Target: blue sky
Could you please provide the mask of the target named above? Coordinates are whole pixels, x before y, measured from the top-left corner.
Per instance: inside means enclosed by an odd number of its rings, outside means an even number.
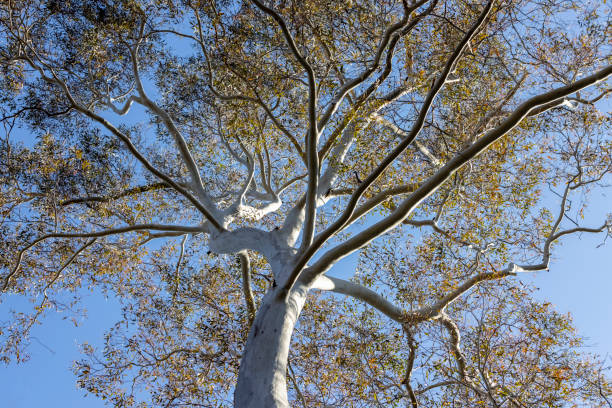
[[[89,292],[84,299],[88,307],[88,317],[78,328],[58,314],[52,315],[45,323],[34,330],[34,338],[30,348],[32,359],[23,365],[0,366],[0,384],[4,384],[2,399],[4,408],[33,408],[43,405],[50,408],[104,407],[103,402],[91,396],[84,397],[85,392],[76,388],[74,376],[70,370],[71,362],[80,357],[78,350],[79,344],[87,341],[95,345],[100,344],[103,334],[119,317],[119,305],[114,301]],[[522,280],[533,283],[540,288],[537,296],[554,304],[558,311],[572,314],[579,333],[587,338],[588,351],[603,355],[612,354],[612,326],[609,321],[612,314],[612,240],[597,248],[602,243],[603,235],[582,234],[571,236],[556,248],[549,272],[542,272],[521,276]],[[600,192],[594,194],[590,210],[586,213],[585,224],[599,225],[609,208],[610,198]],[[0,304],[0,316],[6,316],[7,304],[12,302]],[[347,260],[345,267],[353,263]]]
[[[549,272],[539,272],[523,278],[526,282],[532,282],[541,289],[536,295],[539,299],[545,299],[555,305],[560,312],[570,312],[579,333],[587,339],[586,344],[591,345],[590,350],[601,355],[612,355],[612,238],[602,245],[604,234],[585,234],[567,236],[554,250]],[[584,225],[599,226],[605,221],[606,213],[612,212],[611,200],[612,192],[608,187],[607,194],[603,191],[594,192],[588,209],[585,213]]]
[[[33,408],[43,405],[49,408],[105,407],[104,402],[76,388],[76,379],[71,370],[72,361],[80,358],[79,345],[86,342],[99,347],[105,331],[120,318],[120,308],[116,301],[95,293],[83,293],[84,303],[88,310],[88,316],[77,328],[68,320],[63,320],[61,314],[51,314],[44,324],[35,328],[30,348],[31,360],[23,364],[0,365],[0,384],[3,384],[1,408]],[[535,294],[539,299],[549,301],[562,313],[571,313],[578,333],[585,337],[586,351],[612,358],[612,239],[602,246],[603,234],[581,234],[566,236],[554,250],[549,272],[540,272],[520,276],[523,281],[532,283],[541,289]],[[585,226],[599,226],[612,209],[610,197],[612,189],[607,188],[608,195],[602,190],[594,191],[583,221]],[[341,261],[334,272],[343,275],[354,270],[357,256],[353,255]],[[0,320],[7,319],[9,307],[24,304],[20,299],[4,299],[0,306]],[[25,142],[32,137],[24,134]]]
[[[8,366],[0,365],[0,381],[2,393],[0,408],[33,408],[41,406],[48,408],[105,407],[104,402],[92,396],[85,397],[85,392],[76,387],[76,379],[71,370],[72,361],[80,358],[79,345],[86,341],[95,346],[100,346],[105,331],[120,318],[120,309],[116,301],[95,293],[84,293],[84,302],[88,310],[88,316],[77,328],[68,320],[63,320],[61,314],[51,314],[44,324],[35,328],[30,348],[31,360],[21,365],[12,364]],[[582,234],[566,237],[554,252],[549,272],[541,272],[521,276],[522,281],[531,282],[540,289],[535,296],[552,303],[562,313],[570,312],[579,333],[586,338],[587,350],[601,355],[612,354],[612,240],[603,246],[597,247],[602,241],[603,235]],[[612,210],[610,197],[599,192],[594,194],[585,218],[585,225],[601,225],[606,213]],[[0,319],[5,320],[9,306],[19,303],[18,299],[9,299],[0,304]],[[351,268],[354,264],[354,256],[342,262],[341,267]]]
[[[0,365],[0,384],[3,384],[1,408],[33,408],[43,405],[49,408],[105,407],[104,402],[76,387],[76,379],[71,370],[72,361],[80,358],[79,345],[85,342],[101,347],[104,333],[120,318],[120,308],[117,301],[92,292],[81,293],[89,315],[76,327],[68,320],[63,320],[61,313],[50,314],[43,324],[33,329],[33,339],[29,349],[31,360],[23,364]],[[581,234],[566,236],[554,250],[549,272],[543,272],[521,275],[520,280],[532,283],[540,289],[535,295],[540,299],[550,302],[562,313],[571,313],[579,334],[585,337],[586,351],[606,356],[612,361],[612,240],[601,246],[604,234]],[[606,193],[602,190],[594,191],[583,221],[585,226],[599,226],[612,209],[610,197],[612,189],[608,188]],[[354,269],[358,255],[354,254],[342,260],[333,273],[347,277]],[[0,320],[7,319],[10,306],[26,306],[22,300],[13,297],[0,303]],[[24,141],[32,138],[23,132]]]
[[[100,344],[105,331],[121,317],[118,302],[93,293],[84,293],[84,300],[88,310],[88,317],[81,321],[79,327],[75,327],[71,321],[62,319],[62,313],[50,314],[43,324],[33,329],[33,339],[29,348],[31,359],[23,364],[0,365],[0,381],[3,385],[2,390],[2,408],[33,408],[42,406],[51,407],[73,408],[86,406],[92,408],[105,406],[102,401],[92,396],[84,398],[85,392],[76,388],[76,379],[71,370],[72,361],[80,358],[79,345],[87,341],[91,344]],[[10,299],[0,305],[0,316],[6,316],[8,307],[19,302],[15,299]]]

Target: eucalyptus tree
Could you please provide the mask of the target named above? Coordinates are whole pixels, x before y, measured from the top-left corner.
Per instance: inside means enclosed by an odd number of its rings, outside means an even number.
[[[2,299],[24,294],[35,302],[32,310],[16,312],[1,327],[3,361],[25,360],[31,328],[53,309],[75,316],[81,311],[80,294],[88,287],[116,297],[124,308],[121,320],[109,330],[101,351],[84,344],[85,357],[74,365],[79,386],[117,405],[276,407],[297,406],[466,406],[517,407],[610,406],[610,386],[600,362],[580,354],[580,341],[568,317],[533,299],[520,274],[548,269],[554,246],[571,233],[611,233],[611,219],[584,226],[581,217],[591,190],[606,187],[612,166],[609,116],[605,113],[611,74],[609,8],[603,1],[527,0],[342,0],[199,0],[6,0],[0,6],[2,102]]]

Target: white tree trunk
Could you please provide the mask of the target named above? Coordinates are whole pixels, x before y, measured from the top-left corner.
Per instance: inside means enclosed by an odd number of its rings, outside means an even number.
[[[260,306],[247,340],[239,371],[239,375],[234,395],[234,408],[289,408],[287,393],[286,379],[287,361],[291,337],[295,324],[304,304],[307,291],[301,287],[294,287],[286,301],[279,300],[277,295],[279,287],[267,293]]]

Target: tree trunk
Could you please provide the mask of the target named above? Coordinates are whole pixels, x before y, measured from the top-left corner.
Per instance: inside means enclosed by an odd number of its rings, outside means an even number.
[[[271,290],[265,296],[259,309],[250,331],[240,365],[238,380],[234,395],[234,408],[289,408],[286,381],[287,361],[291,337],[295,324],[304,304],[307,291],[301,287],[294,287],[286,301],[277,299],[278,288]]]

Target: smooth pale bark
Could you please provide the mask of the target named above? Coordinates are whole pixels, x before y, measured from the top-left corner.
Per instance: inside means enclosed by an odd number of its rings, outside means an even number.
[[[234,395],[234,408],[282,408],[289,407],[286,382],[287,361],[291,336],[298,317],[303,307],[307,292],[304,287],[295,287],[288,296],[284,299],[277,295],[278,287],[274,290],[270,290],[264,298],[260,306],[250,331],[240,367],[238,380]]]

